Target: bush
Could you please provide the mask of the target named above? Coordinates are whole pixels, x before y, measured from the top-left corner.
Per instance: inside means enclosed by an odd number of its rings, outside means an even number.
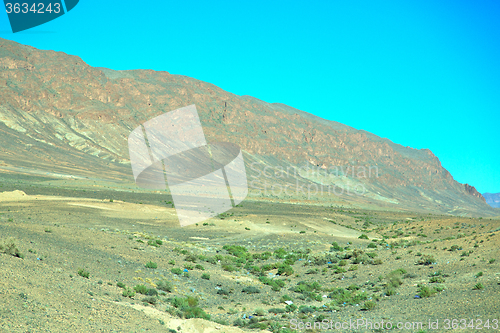
[[[358,238],[360,239],[364,239],[368,240],[369,239],[367,235],[365,234],[360,235]]]
[[[171,299],[171,304],[180,311],[181,315],[186,319],[195,318],[200,318],[208,320],[210,319],[210,315],[208,315],[205,311],[198,307],[198,303],[199,303],[198,299],[190,296],[186,298],[176,297],[172,300]]]
[[[445,279],[441,277],[437,276],[434,276],[430,278],[429,282],[432,283],[444,283],[445,281]]]
[[[182,274],[182,270],[179,268],[173,268],[171,269],[171,273],[172,273],[176,275],[180,275]]]
[[[480,290],[484,288],[483,284],[479,282],[479,283],[476,284],[473,289],[476,290]]]
[[[82,276],[83,277],[88,279],[90,275],[90,273],[84,269],[80,269],[79,271],[78,269],[78,275]]]
[[[134,290],[138,293],[145,295],[147,294],[148,290],[148,288],[144,285],[136,285],[134,288]]]
[[[218,295],[222,295],[227,296],[231,293],[230,292],[228,289],[226,289],[222,288],[224,289],[219,289],[217,292]]]
[[[157,303],[157,298],[153,296],[149,296],[147,297],[142,299],[143,304],[144,303],[148,303],[154,305],[158,304]]]
[[[294,272],[293,269],[290,265],[287,264],[283,264],[278,267],[278,272],[276,272],[280,275],[283,275],[288,276],[293,275]]]
[[[163,291],[168,292],[172,292],[173,287],[171,283],[169,281],[165,280],[162,280],[157,283],[157,289]]]
[[[291,305],[287,305],[285,308],[285,311],[288,312],[293,312],[297,310],[297,306],[294,304],[290,304]]]
[[[196,264],[195,267],[195,269],[201,270],[205,270],[205,269],[202,265],[198,264]]]
[[[421,286],[418,291],[418,295],[422,298],[430,297],[434,295],[437,291],[428,287],[429,286]]]
[[[377,248],[377,245],[374,243],[370,243],[370,245],[369,243],[367,247],[370,248]]]
[[[14,238],[9,238],[9,239],[2,243],[0,243],[0,252],[2,252],[9,255],[23,259],[25,255],[21,253],[17,246],[16,241]]]
[[[224,264],[223,266],[222,264],[222,269],[229,272],[232,272],[237,270],[238,269],[233,266],[234,265],[228,264]]]
[[[272,308],[267,311],[270,313],[277,314],[281,313],[285,313],[286,311],[285,309],[279,308]]]
[[[243,288],[242,292],[244,292],[248,294],[253,294],[260,293],[260,290],[257,288],[253,286],[250,286]]]
[[[145,266],[146,268],[155,269],[157,268],[157,263],[150,261],[146,263]]]
[[[254,315],[257,316],[264,316],[265,314],[264,310],[261,308],[257,308],[256,310],[255,308]]]
[[[419,257],[418,264],[421,265],[430,265],[437,261],[435,261],[435,258],[431,255],[423,255],[420,259]]]
[[[343,248],[339,246],[337,242],[332,242],[332,245],[330,249],[330,252],[334,252],[335,251],[340,252],[344,250]]]
[[[367,311],[372,310],[376,307],[376,303],[372,301],[366,301],[361,309]]]
[[[210,280],[210,274],[207,273],[203,273],[201,276],[201,278],[206,280]]]
[[[135,295],[136,294],[135,291],[130,288],[126,287],[128,288],[125,288],[122,294],[123,297],[126,297],[133,298]]]
[[[126,288],[126,285],[124,283],[120,282],[118,282],[117,285],[117,287],[124,289]]]

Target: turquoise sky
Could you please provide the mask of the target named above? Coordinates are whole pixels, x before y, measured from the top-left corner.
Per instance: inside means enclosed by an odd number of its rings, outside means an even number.
[[[473,184],[481,192],[500,192],[500,1],[318,1],[314,2],[296,1],[161,1],[155,2],[82,0],[71,12],[51,22],[24,32],[12,34],[5,11],[0,12],[0,37],[43,49],[51,49],[79,56],[90,65],[115,69],[151,69],[189,76],[212,83],[237,95],[250,95],[269,102],[281,102],[316,115],[374,133],[405,146],[431,149],[458,182]]]

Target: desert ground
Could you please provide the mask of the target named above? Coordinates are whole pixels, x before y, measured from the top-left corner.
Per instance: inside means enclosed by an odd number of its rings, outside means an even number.
[[[283,203],[249,198],[227,213],[195,225],[180,228],[169,194],[158,192],[137,191],[134,187],[91,180],[65,179],[5,172],[0,174],[0,325],[2,332],[274,332],[381,332],[389,330],[363,327],[336,329],[294,327],[292,322],[345,322],[363,320],[371,322],[411,323],[404,332],[445,332],[447,320],[457,319],[460,332],[475,332],[480,326],[489,331],[497,331],[500,318],[500,218],[460,217],[400,211],[379,211],[337,206]],[[437,329],[428,328],[429,320],[440,322]]]

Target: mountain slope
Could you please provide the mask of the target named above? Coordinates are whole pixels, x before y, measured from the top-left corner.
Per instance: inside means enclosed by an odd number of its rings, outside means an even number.
[[[250,180],[264,180],[261,173],[266,166],[272,169],[307,167],[308,171],[292,175],[287,183],[319,184],[363,188],[362,195],[283,195],[267,195],[276,199],[311,199],[325,203],[331,202],[377,208],[419,210],[465,215],[495,215],[474,187],[456,182],[430,150],[418,150],[402,146],[370,133],[324,119],[279,103],[267,103],[249,96],[237,96],[208,83],[184,76],[149,70],[116,71],[88,66],[78,57],[52,51],[43,51],[0,38],[0,134],[5,147],[0,154],[0,158],[6,166],[28,165],[32,168],[43,170],[61,170],[78,175],[96,176],[133,181],[129,163],[127,140],[130,131],[145,121],[165,112],[192,104],[196,105],[208,142],[229,141],[238,144],[244,152]],[[286,180],[276,177],[272,181],[283,185]],[[373,171],[372,175],[359,176],[360,171]],[[259,196],[263,192],[256,189],[250,195]]]

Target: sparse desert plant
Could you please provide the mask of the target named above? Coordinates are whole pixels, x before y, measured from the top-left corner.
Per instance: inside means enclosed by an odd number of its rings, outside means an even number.
[[[265,315],[265,311],[261,308],[257,308],[256,310],[255,308],[254,315],[257,316],[263,316]]]
[[[173,260],[169,260],[168,264],[173,265],[175,265],[175,261]]]
[[[156,305],[157,303],[157,298],[153,296],[149,296],[142,299],[143,304],[144,303],[148,303],[152,305]]]
[[[198,305],[199,302],[198,299],[190,296],[186,297],[188,298],[175,297],[171,302],[172,305],[180,311],[180,315],[186,319],[195,318],[200,318],[210,320],[210,316],[202,309]]]
[[[333,243],[332,241],[332,246],[330,248],[330,252],[332,252],[336,251],[340,252],[344,250],[342,247],[340,247],[338,243],[334,241]]]
[[[126,288],[126,285],[122,282],[118,282],[117,285],[117,287],[124,289]]]
[[[484,287],[482,283],[480,282],[476,284],[475,285],[473,288],[475,290],[482,290]]]
[[[362,309],[363,310],[368,311],[372,310],[376,307],[376,303],[372,301],[366,301],[363,306]]]
[[[18,248],[16,243],[17,243],[15,239],[13,238],[9,238],[0,244],[0,252],[2,252],[9,255],[23,259],[25,257],[24,256]]]
[[[377,245],[374,243],[370,243],[370,245],[369,243],[367,247],[370,248],[377,248]]]
[[[148,288],[144,285],[139,285],[139,284],[134,287],[134,291],[135,291],[141,294],[146,295],[148,291]]]
[[[483,276],[483,272],[479,272],[474,276],[477,278]]]
[[[88,279],[90,275],[90,273],[84,269],[80,269],[79,271],[78,269],[78,275],[82,276],[83,277]]]
[[[430,297],[434,295],[436,293],[434,290],[427,286],[421,286],[418,291],[418,295],[422,298]]]
[[[420,265],[430,265],[434,263],[435,262],[435,258],[431,255],[422,255],[419,259],[417,263]]]
[[[248,294],[253,294],[260,293],[260,290],[257,288],[253,286],[250,286],[243,288],[242,292],[244,292]]]
[[[285,308],[285,311],[289,313],[291,312],[295,312],[297,310],[297,306],[294,304],[289,304],[291,305],[287,305]]]
[[[136,292],[132,289],[127,287],[127,288],[124,289],[122,295],[124,296],[122,297],[126,297],[133,298],[135,296]]]
[[[283,264],[278,267],[278,272],[276,272],[280,275],[283,275],[288,276],[293,275],[294,272],[293,269],[290,265],[287,264]]]
[[[201,278],[206,280],[210,280],[210,274],[207,273],[203,273],[201,276]]]
[[[497,259],[490,259],[489,262],[489,264],[493,264],[496,260]]]
[[[194,266],[189,264],[185,264],[184,267],[185,269],[192,270],[194,269]]]
[[[145,266],[146,268],[155,269],[158,267],[157,264],[157,263],[150,261],[146,263]]]
[[[171,283],[172,282],[170,282],[166,280],[160,280],[157,284],[157,289],[163,291],[168,292],[172,292],[173,287]]]
[[[195,267],[195,269],[201,270],[205,270],[205,269],[202,265],[198,264],[196,264]]]
[[[362,234],[357,238],[361,239],[365,239],[368,240],[369,239],[367,235],[366,234]]]
[[[445,281],[445,279],[441,277],[437,276],[434,276],[430,278],[429,283],[444,283]]]
[[[182,274],[182,270],[179,268],[173,268],[171,269],[171,273],[172,273],[176,275],[180,275]]]
[[[230,272],[236,271],[238,269],[231,264],[223,264],[222,267],[223,270]]]

